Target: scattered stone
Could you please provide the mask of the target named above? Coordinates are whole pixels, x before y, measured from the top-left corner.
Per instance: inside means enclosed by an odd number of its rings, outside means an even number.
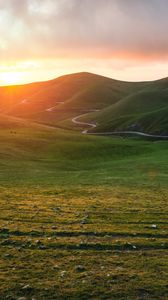
[[[134,245],[132,246],[133,248],[134,249],[138,248]]]
[[[7,253],[5,254],[4,255],[5,258],[10,258],[11,256],[11,255]]]
[[[156,238],[152,238],[149,240],[153,241],[156,241]],[[148,239],[149,238],[145,239],[148,240]]]
[[[156,224],[152,224],[151,228],[153,229],[157,229],[157,225]]]
[[[54,230],[58,229],[57,228],[57,226],[52,226],[51,228]]]
[[[27,300],[27,298],[25,297],[20,297],[16,300]]]
[[[87,224],[87,220],[85,219],[83,219],[80,223],[80,224],[84,225],[82,224]]]
[[[17,250],[20,251],[23,249],[20,247],[16,247]]]
[[[25,290],[30,292],[31,290],[32,292],[32,287],[30,285],[26,285],[22,287],[22,290]]]
[[[40,244],[41,243],[40,240],[36,240],[35,242],[36,244]]]
[[[126,243],[126,244],[131,246],[133,245],[129,242]]]
[[[54,269],[59,269],[59,266],[58,265],[54,265],[53,268]]]
[[[25,284],[22,288],[22,290],[26,290],[31,287],[30,286],[28,283],[26,286]]]
[[[85,272],[86,270],[84,266],[80,265],[79,265],[75,267],[76,271],[79,272]]]
[[[60,275],[62,277],[64,277],[65,276],[67,272],[66,271],[62,271]]]
[[[82,280],[82,284],[85,284],[86,282],[86,280]]]
[[[8,253],[7,252],[4,256],[4,258],[9,259],[13,258],[13,255],[12,255]]]
[[[44,245],[40,245],[39,248],[41,250],[45,250],[46,248],[46,246]]]

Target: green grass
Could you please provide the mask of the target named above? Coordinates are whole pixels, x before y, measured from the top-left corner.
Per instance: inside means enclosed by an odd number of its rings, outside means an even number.
[[[96,128],[91,131],[100,132],[112,131],[121,130],[130,130],[139,131],[156,134],[156,133],[161,134],[168,134],[167,120],[168,98],[168,94],[167,90],[156,90],[153,89],[149,90],[144,90],[124,98],[112,105],[107,107],[99,112],[94,113],[85,116],[80,119],[83,120],[90,121],[98,124]]]
[[[119,81],[86,72],[73,74],[60,77],[56,79],[41,83],[36,83],[27,85],[10,87],[1,87],[0,90],[1,102],[0,107],[2,107],[4,112],[16,116],[24,117],[45,123],[56,124],[61,121],[70,118],[70,117],[92,109],[102,109],[115,103],[124,97],[146,86],[146,83],[132,83]],[[46,112],[46,109],[57,106],[55,112]],[[26,99],[26,103],[22,101]],[[65,104],[58,104],[62,102]]]
[[[137,139],[127,139],[86,136],[74,132],[70,132],[12,118],[0,116],[0,136],[1,140],[0,159],[0,242],[1,276],[0,299],[18,299],[22,297],[39,300],[70,299],[122,299],[141,300],[167,299],[167,250],[168,246],[167,237],[168,224],[166,203],[168,195],[167,183],[168,177],[168,153],[167,142],[150,142]],[[151,227],[156,224],[156,228]]]
[[[96,109],[101,111],[83,117],[83,120],[92,121],[99,125],[93,130],[98,132],[122,130],[141,131],[154,134],[168,134],[167,119],[168,97],[168,79],[166,78],[160,80],[148,82],[124,82],[85,72],[58,77],[50,81],[19,86],[7,87],[0,87],[0,92],[1,102],[0,107],[4,113],[11,115],[29,119],[45,124],[72,130],[79,127],[73,125],[71,121],[73,117]],[[52,107],[56,108],[52,111],[46,111]]]

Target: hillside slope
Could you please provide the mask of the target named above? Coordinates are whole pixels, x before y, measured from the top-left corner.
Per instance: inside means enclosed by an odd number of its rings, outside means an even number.
[[[142,90],[123,98],[115,104],[108,107],[104,109],[99,112],[93,113],[88,116],[82,118],[82,120],[88,120],[97,124],[97,127],[91,131],[99,132],[127,130],[141,131],[145,132],[150,133],[168,134],[168,119],[167,115],[168,105],[168,79],[164,79],[159,81],[153,82]]]
[[[135,90],[140,89],[145,83],[131,83],[119,81],[89,73],[85,72],[63,76],[47,82],[27,85],[25,85],[25,93],[23,87],[11,87],[5,88],[7,100],[2,102],[7,104],[4,110],[6,113],[22,117],[26,117],[36,119],[36,118],[42,121],[51,117],[51,112],[50,108],[54,107],[55,116],[55,120],[60,119],[60,114],[64,114],[62,119],[71,116],[72,112],[88,111],[94,109],[102,109],[117,102],[122,98],[130,94]],[[0,91],[1,99],[3,99],[3,87]],[[65,111],[67,116],[64,116]]]
[[[90,131],[96,132],[128,130],[143,131],[148,133],[167,134],[167,122],[168,92],[168,78],[163,79],[151,82],[124,82],[85,72],[67,75],[48,81],[19,86],[4,87],[0,87],[0,107],[1,113],[32,120],[41,123],[73,130],[80,130],[80,126],[75,126],[71,123],[73,117],[87,113],[88,114],[80,119],[87,122],[94,122],[98,126]],[[93,109],[96,112],[92,113]]]

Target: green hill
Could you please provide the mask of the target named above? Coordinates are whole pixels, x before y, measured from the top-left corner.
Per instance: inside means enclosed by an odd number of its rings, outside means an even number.
[[[149,133],[165,134],[166,136],[168,133],[168,119],[167,115],[168,103],[168,79],[166,78],[161,80],[155,81],[142,86],[142,89],[137,92],[122,98],[117,102],[101,110],[101,111],[92,113],[81,118],[80,120],[88,122],[96,123],[97,127],[91,130],[91,132],[99,132],[122,131],[126,130],[135,131],[141,131]]]
[[[168,152],[167,141],[151,142],[140,139],[125,139],[108,136],[83,135],[75,130],[79,126],[72,124],[71,115],[77,116],[97,106],[100,110],[84,118],[101,119],[102,124],[108,124],[114,107],[113,120],[120,122],[115,128],[127,121],[131,122],[131,117],[146,125],[148,130],[159,130],[167,125],[166,87],[156,88],[156,92],[150,94],[148,83],[144,84],[121,83],[92,75],[81,74],[58,79],[56,88],[54,81],[22,87],[15,87],[15,96],[10,103],[1,101],[0,128],[0,236],[1,280],[0,299],[101,299],[154,299],[167,299],[167,251],[168,247],[167,236],[167,210]],[[59,89],[64,93],[66,109],[45,110],[56,101],[49,98],[48,88],[53,96]],[[66,88],[69,80],[75,81],[73,90]],[[58,126],[66,126],[72,130],[59,129]],[[94,84],[87,89],[92,77]],[[37,96],[40,92],[41,96],[46,95],[42,100]],[[86,94],[86,98],[76,91]],[[75,80],[81,78],[79,85]],[[139,92],[140,88],[149,90]],[[49,122],[52,126],[44,125]],[[53,128],[54,123],[58,128]]]
[[[87,113],[86,116],[81,117],[81,121],[86,122],[94,122],[98,126],[90,131],[95,132],[101,132],[125,130],[143,131],[149,133],[168,134],[167,125],[168,89],[168,78],[163,79],[150,82],[127,82],[115,80],[94,74],[84,72],[62,76],[56,79],[48,81],[19,86],[5,87],[0,87],[0,106],[1,112],[10,115],[23,118],[30,119],[37,122],[72,130],[78,130],[81,128],[72,123],[72,118]],[[98,110],[93,113],[92,110]]]
[[[102,109],[110,105],[115,103],[135,90],[140,89],[143,83],[131,83],[119,81],[86,72],[63,76],[47,82],[27,85],[25,85],[25,92],[24,90],[24,86],[10,87],[5,88],[7,100],[2,102],[7,104],[4,110],[6,113],[21,117],[32,118],[44,122],[54,123],[67,118],[73,116],[79,112],[83,112],[94,109]],[[50,111],[48,111],[51,107],[55,107],[54,114],[54,118]],[[2,94],[3,88],[0,91],[0,95]]]
[[[164,90],[158,91],[159,90],[151,91],[142,91],[122,99],[114,105],[111,106],[97,113],[93,114],[91,120],[99,124],[95,130],[98,131],[127,130],[137,130],[144,131],[152,133],[166,132],[165,128],[161,128],[161,121],[165,120],[167,110],[168,106],[168,91]],[[155,122],[155,128],[151,125]]]

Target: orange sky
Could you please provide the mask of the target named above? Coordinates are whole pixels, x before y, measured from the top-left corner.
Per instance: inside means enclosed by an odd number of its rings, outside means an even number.
[[[118,79],[132,81],[149,80],[167,77],[168,63],[168,40],[166,30],[168,27],[168,1],[164,0],[154,0],[150,1],[144,0],[81,0],[6,0],[0,2],[0,85],[15,84],[51,79],[61,75],[75,72],[86,71],[95,73]]]

